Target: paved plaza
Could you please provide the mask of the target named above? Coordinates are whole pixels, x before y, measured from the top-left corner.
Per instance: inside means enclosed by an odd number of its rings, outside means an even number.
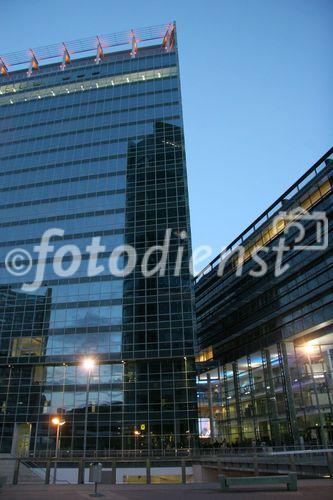
[[[326,500],[333,499],[333,480],[300,480],[298,492],[288,492],[284,485],[266,488],[258,487],[238,487],[227,493],[220,493],[217,484],[160,485],[100,485],[99,490],[103,495],[102,499],[123,500],[218,500],[227,497],[238,499],[254,500],[258,498],[283,499],[302,498]],[[6,485],[0,495],[5,500],[65,500],[88,499],[93,491],[93,485],[29,485],[25,484],[16,486]]]

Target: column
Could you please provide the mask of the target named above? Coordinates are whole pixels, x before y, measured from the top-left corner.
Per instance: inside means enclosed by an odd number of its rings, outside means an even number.
[[[281,368],[282,368],[286,402],[288,412],[289,424],[293,439],[295,445],[300,445],[300,436],[298,427],[297,422],[297,414],[296,412],[294,398],[292,385],[289,367],[287,348],[285,342],[281,342],[278,346],[279,355],[281,351]]]
[[[280,445],[281,443],[280,432],[278,418],[277,406],[275,392],[275,388],[270,357],[270,353],[268,349],[262,350],[263,365],[264,377],[265,379],[266,395],[269,417],[270,426],[271,430],[271,438],[274,445]]]
[[[209,414],[211,433],[211,441],[215,441],[214,422],[213,401],[212,388],[211,381],[211,377],[209,372],[207,372],[207,397]]]
[[[232,363],[233,369],[234,390],[235,392],[235,404],[236,408],[237,422],[239,441],[242,442],[243,440],[242,414],[241,402],[240,399],[239,380],[238,369],[238,365],[237,361],[236,361]]]

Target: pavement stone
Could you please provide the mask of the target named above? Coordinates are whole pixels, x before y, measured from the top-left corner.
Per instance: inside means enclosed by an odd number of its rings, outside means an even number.
[[[263,487],[234,487],[229,493],[221,493],[217,484],[210,484],[206,483],[181,485],[99,485],[98,489],[103,495],[100,499],[125,500],[220,500],[228,496],[235,500],[239,499],[254,500],[260,498],[273,500],[278,499],[284,500],[301,498],[327,500],[333,500],[333,479],[313,480],[309,479],[298,481],[299,490],[295,492],[287,492],[285,485],[278,485],[267,488]],[[0,497],[9,500],[76,500],[91,499],[90,493],[93,493],[93,485],[56,485],[21,484],[17,485],[5,485]]]

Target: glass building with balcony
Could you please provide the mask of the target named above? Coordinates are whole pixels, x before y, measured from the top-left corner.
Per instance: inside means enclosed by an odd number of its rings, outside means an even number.
[[[1,58],[0,105],[0,452],[19,454],[54,454],[56,429],[51,425],[51,418],[58,414],[65,422],[61,430],[61,453],[109,454],[116,450],[170,450],[193,447],[197,437],[193,317],[193,285],[188,264],[191,247],[178,57],[174,24],[143,29],[132,33],[122,33],[37,49],[27,57],[24,51]],[[169,255],[164,275],[142,276],[140,264],[146,249],[163,244],[170,228]],[[109,257],[115,248],[123,244],[135,246],[138,258],[133,272],[124,277],[109,273]],[[44,232],[54,227],[65,232],[49,239],[53,248],[44,259],[45,270],[41,284],[36,290],[22,289],[22,284],[34,282],[38,260],[37,247]],[[6,257],[16,247],[28,252],[32,258],[30,272],[21,276],[10,271]],[[104,267],[94,277],[88,276],[89,254],[87,246],[97,237],[103,246],[96,265]],[[180,243],[183,248],[183,267],[175,277],[173,263]],[[87,355],[96,363],[89,374],[81,365]],[[55,268],[54,253],[61,257],[62,275]],[[73,246],[64,250],[64,245],[74,245],[81,257],[72,257]],[[157,251],[151,258],[152,267],[160,255]],[[75,262],[80,264],[75,273],[69,273]],[[119,259],[120,267],[128,262],[124,257]],[[63,49],[64,53],[62,66],[58,55]],[[27,256],[20,264],[30,264]],[[27,75],[27,63],[30,57],[30,69]]]
[[[327,445],[333,442],[333,293],[332,286],[333,272],[332,221],[333,149],[331,149],[237,238],[228,247],[223,257],[217,256],[196,279],[195,289],[199,347],[198,374],[199,433],[202,443],[219,446],[290,445]],[[276,251],[280,241],[286,246],[281,263],[285,272],[276,273]],[[259,272],[263,265],[252,258],[255,251],[268,267],[262,276],[251,275],[250,271]],[[322,214],[327,218],[326,226],[321,224]],[[218,276],[217,271],[222,264],[225,270]],[[301,215],[300,209],[307,210],[306,215]]]

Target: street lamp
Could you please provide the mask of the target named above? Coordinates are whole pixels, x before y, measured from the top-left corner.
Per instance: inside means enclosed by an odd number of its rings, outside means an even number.
[[[61,420],[61,418],[57,416],[56,416],[51,419],[52,424],[56,426],[56,440],[55,459],[54,470],[53,483],[56,484],[57,465],[57,461],[59,449],[60,439],[60,430],[61,426],[65,424],[65,421]]]
[[[82,363],[82,367],[89,372],[89,371],[93,370],[92,369],[95,365],[96,364],[94,359],[92,358],[84,358],[83,362]]]
[[[88,406],[89,396],[90,384],[91,372],[95,365],[96,365],[96,361],[92,358],[87,357],[89,358],[84,358],[82,362],[82,368],[86,370],[87,372],[87,376],[86,397],[85,415],[84,426],[84,434],[83,453],[83,457],[87,456],[86,455],[87,435],[88,413]]]
[[[137,429],[135,428],[133,432],[134,436],[134,442],[135,456],[136,458],[136,454],[138,446],[138,444],[140,449],[140,443],[141,432]],[[141,452],[139,448],[139,453],[141,453]]]

